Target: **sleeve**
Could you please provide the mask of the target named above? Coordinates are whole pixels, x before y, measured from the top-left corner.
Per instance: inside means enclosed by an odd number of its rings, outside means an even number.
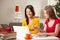
[[[39,19],[36,19],[35,22],[36,22],[34,26],[38,28],[36,29],[33,30],[35,31],[31,31],[35,34],[38,33],[39,27],[40,29],[40,24]]]
[[[60,19],[58,19],[58,23],[60,23]]]
[[[39,28],[40,26],[40,22],[38,18],[36,20],[35,26]]]
[[[56,19],[56,24],[60,23],[60,20],[58,19]]]

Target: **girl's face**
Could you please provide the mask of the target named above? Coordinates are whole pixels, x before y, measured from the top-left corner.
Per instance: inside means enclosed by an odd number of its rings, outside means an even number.
[[[44,10],[44,15],[47,20],[49,17],[49,16],[46,10]]]
[[[26,13],[28,17],[29,18],[33,17],[33,15],[30,9],[27,8],[26,11]]]

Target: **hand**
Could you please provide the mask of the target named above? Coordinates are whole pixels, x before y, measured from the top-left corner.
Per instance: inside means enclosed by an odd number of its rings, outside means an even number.
[[[38,30],[42,33],[43,33],[47,32],[41,29]]]
[[[30,31],[34,31],[34,29],[29,29]]]
[[[36,34],[39,36],[43,36],[45,34],[40,32]]]
[[[39,36],[41,36],[40,32],[36,34]]]
[[[38,27],[34,26],[33,25],[33,29],[38,29]]]

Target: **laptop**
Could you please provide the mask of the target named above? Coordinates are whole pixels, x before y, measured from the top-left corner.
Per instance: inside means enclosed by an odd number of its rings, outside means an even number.
[[[29,30],[27,26],[13,26],[14,32],[18,33],[17,34],[16,37],[19,38],[23,38],[27,35],[25,34],[30,34]]]

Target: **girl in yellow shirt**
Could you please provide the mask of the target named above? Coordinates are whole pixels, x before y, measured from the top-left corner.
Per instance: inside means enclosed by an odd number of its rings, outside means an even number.
[[[40,24],[39,23],[39,19],[35,17],[35,14],[34,9],[32,5],[27,5],[25,9],[25,18],[23,19],[22,26],[28,26],[28,27],[30,31],[30,33],[35,34],[37,34],[39,30]]]

